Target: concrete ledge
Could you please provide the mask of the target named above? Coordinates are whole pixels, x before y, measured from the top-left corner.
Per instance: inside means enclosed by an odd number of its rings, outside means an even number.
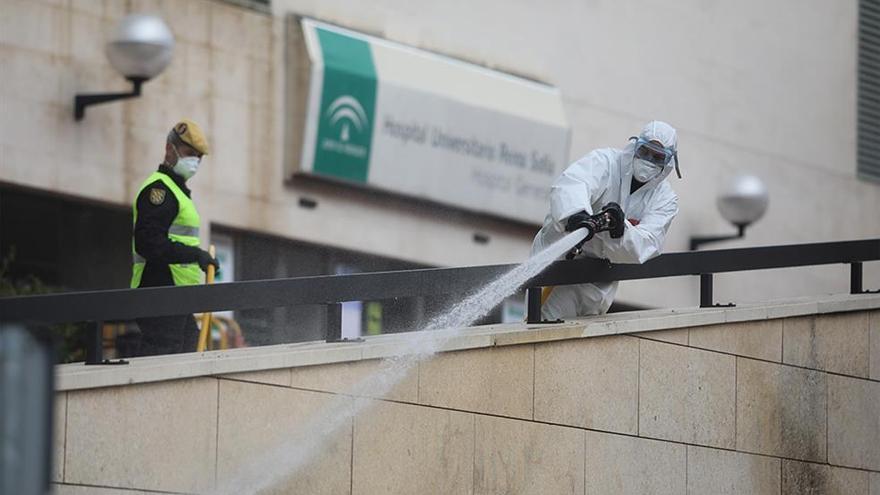
[[[609,335],[652,332],[699,326],[797,316],[880,309],[880,294],[853,295],[843,294],[823,297],[791,299],[729,308],[675,308],[611,314],[572,320],[561,324],[508,324],[469,328],[461,331],[438,331],[434,333],[439,342],[439,352],[597,337]],[[310,342],[218,351],[130,359],[129,366],[87,366],[77,363],[56,366],[58,391],[65,391],[164,381],[204,376],[211,376],[385,358],[412,352],[407,333],[366,337],[365,343],[338,343]]]

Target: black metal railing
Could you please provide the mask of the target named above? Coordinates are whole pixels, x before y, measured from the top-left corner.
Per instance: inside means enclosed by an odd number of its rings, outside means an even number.
[[[243,310],[322,303],[328,307],[328,340],[339,339],[341,330],[339,304],[346,301],[354,301],[470,293],[511,269],[516,265],[491,265],[470,267],[409,270],[226,283],[207,286],[164,287],[67,293],[31,296],[0,298],[0,322],[43,324],[66,322],[95,322],[95,333],[87,338],[87,363],[102,363],[100,328],[103,322],[211,311]],[[675,253],[665,254],[643,264],[612,264],[604,260],[586,259],[553,262],[548,268],[525,284],[528,289],[528,323],[540,322],[540,287],[595,282],[616,281],[681,276],[700,276],[700,307],[713,307],[713,274],[718,273],[833,264],[850,264],[850,293],[863,293],[862,262],[880,260],[880,239],[863,240]]]

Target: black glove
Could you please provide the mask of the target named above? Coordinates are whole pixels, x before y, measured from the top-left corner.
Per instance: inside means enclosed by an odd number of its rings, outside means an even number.
[[[572,232],[580,228],[586,228],[590,229],[592,234],[593,222],[591,222],[591,217],[586,211],[582,211],[569,216],[565,227],[565,231]]]
[[[203,272],[207,272],[209,264],[215,266],[215,272],[219,272],[220,267],[219,263],[215,258],[210,255],[210,253],[204,250],[199,250],[198,263]]]
[[[611,238],[618,238],[623,237],[625,225],[625,215],[623,211],[617,203],[611,202],[603,207],[601,211],[606,214],[606,218],[608,219],[608,228]]]

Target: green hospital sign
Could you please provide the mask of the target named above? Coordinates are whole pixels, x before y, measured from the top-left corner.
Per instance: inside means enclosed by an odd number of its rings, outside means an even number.
[[[369,44],[364,41],[319,28],[317,33],[324,60],[324,69],[318,129],[313,168],[316,174],[362,183],[367,183],[376,101],[377,79]]]
[[[542,223],[552,179],[560,173],[567,162],[569,132],[559,91],[552,87],[311,19],[301,19],[302,37],[292,35],[292,52],[309,56],[289,61],[290,98],[295,102],[303,101],[306,109],[300,142],[299,160],[290,167],[293,173],[329,179],[357,186],[536,224]],[[301,118],[300,105],[290,107],[296,119]],[[290,127],[299,132],[298,123]]]

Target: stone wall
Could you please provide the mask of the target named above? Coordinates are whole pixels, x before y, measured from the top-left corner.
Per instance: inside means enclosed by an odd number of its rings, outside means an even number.
[[[324,441],[326,449],[298,476],[285,479],[270,493],[443,493],[500,493],[585,494],[628,493],[695,494],[880,494],[880,310],[774,318],[749,317],[745,308],[724,317],[729,323],[679,326],[638,333],[558,340],[567,331],[544,327],[504,334],[504,329],[480,329],[471,339],[499,331],[493,345],[446,352],[422,363],[390,393],[380,397],[364,397],[351,385],[380,366],[378,360],[365,360],[96,388],[70,388],[58,394],[55,483],[58,494],[167,492],[184,493],[212,491],[216,478],[238,470],[247,460],[270,452],[311,415],[335,401],[365,409]],[[607,327],[645,326],[652,315],[615,316]],[[164,357],[145,364],[145,371],[172,358]]]

